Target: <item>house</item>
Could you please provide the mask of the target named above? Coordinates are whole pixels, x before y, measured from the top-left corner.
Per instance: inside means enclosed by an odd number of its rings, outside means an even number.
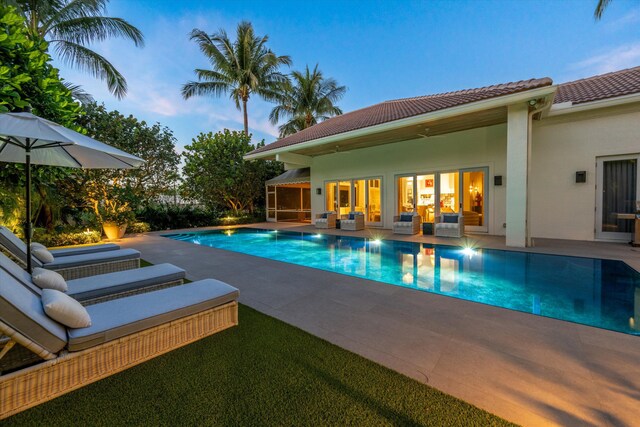
[[[550,78],[533,79],[453,92],[388,101],[338,116],[246,154],[246,159],[274,159],[284,162],[287,176],[275,178],[267,184],[268,220],[309,220],[325,210],[336,210],[341,216],[356,210],[364,213],[367,227],[391,228],[394,214],[416,210],[425,222],[433,222],[435,216],[448,212],[462,212],[465,216],[465,232],[506,236],[506,245],[517,247],[529,246],[532,237],[583,240],[630,240],[638,195],[638,160],[640,156],[640,66],[571,82],[555,85]]]

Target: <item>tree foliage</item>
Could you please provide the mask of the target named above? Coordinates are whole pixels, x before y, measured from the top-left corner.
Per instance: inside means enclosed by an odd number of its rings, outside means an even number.
[[[282,87],[279,103],[270,113],[270,122],[275,125],[283,118],[287,120],[284,124],[279,127],[280,137],[284,137],[305,129],[331,117],[342,114],[342,110],[334,104],[344,96],[347,87],[341,86],[332,78],[325,78],[316,64],[312,72],[307,65],[305,72],[295,71],[291,73],[291,79],[285,82]]]
[[[127,84],[125,79],[115,67],[105,58],[89,48],[91,44],[116,37],[130,40],[137,46],[144,46],[144,40],[142,32],[122,18],[105,16],[108,0],[0,0],[15,5],[23,16],[27,31],[35,39],[45,39],[49,41],[58,56],[66,63],[89,73],[95,77],[106,80],[109,90],[120,99],[127,93]],[[82,94],[77,86],[69,88],[75,92]]]
[[[47,52],[47,43],[41,39],[32,37],[27,33],[25,20],[13,8],[0,5],[0,112],[19,111],[29,105],[35,114],[76,130],[82,130],[76,124],[76,120],[82,114],[81,106],[73,100],[70,92],[64,85],[56,69],[51,64],[51,58]],[[42,217],[47,226],[51,225],[53,211],[60,208],[60,199],[57,185],[68,178],[70,169],[42,166],[33,166],[33,205],[34,218]],[[0,185],[3,194],[0,198],[0,215],[4,223],[15,225],[19,222],[17,216],[25,212],[24,206],[25,176],[24,165],[0,163]]]
[[[201,133],[186,147],[183,154],[185,162],[183,170],[184,186],[187,195],[199,200],[209,208],[223,207],[232,210],[237,214],[246,211],[253,213],[259,203],[264,200],[264,182],[282,172],[282,167],[280,163],[262,160],[254,161],[245,161],[242,156],[257,148],[251,144],[251,136],[241,132],[225,130],[217,133]],[[258,146],[264,146],[264,140]]]
[[[282,65],[291,65],[291,60],[289,56],[278,56],[266,47],[268,36],[256,36],[251,23],[242,21],[237,27],[235,41],[231,41],[224,29],[210,36],[200,29],[194,29],[191,33],[190,38],[197,43],[203,53],[211,63],[212,69],[195,69],[198,81],[190,81],[183,86],[182,93],[185,99],[195,96],[206,95],[220,96],[228,93],[238,109],[242,109],[244,117],[244,131],[248,135],[248,121],[247,104],[251,94],[256,94],[266,100],[273,101],[277,99],[280,86],[287,78],[279,70]]]

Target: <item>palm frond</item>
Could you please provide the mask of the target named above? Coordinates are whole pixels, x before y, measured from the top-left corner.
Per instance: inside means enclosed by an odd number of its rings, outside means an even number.
[[[54,24],[49,31],[51,35],[54,39],[59,39],[79,44],[88,44],[118,37],[130,40],[138,47],[144,46],[144,37],[140,30],[123,19],[119,18],[96,16],[87,16],[70,19]]]
[[[119,99],[125,96],[127,91],[127,84],[125,79],[109,61],[97,53],[85,47],[78,44],[62,40],[55,40],[54,47],[56,53],[61,59],[72,67],[77,67],[89,73],[95,77],[106,80],[109,90]]]
[[[612,0],[598,0],[595,11],[594,12],[594,17],[597,21],[601,19],[604,12],[610,4]]]
[[[219,96],[228,92],[230,89],[229,85],[221,82],[199,82],[191,81],[182,86],[181,91],[182,95],[186,100],[193,96],[212,95]]]
[[[95,101],[91,94],[90,94],[83,89],[81,85],[74,84],[66,81],[62,81],[63,85],[71,92],[71,95],[75,100],[80,102],[85,105],[93,103]]]

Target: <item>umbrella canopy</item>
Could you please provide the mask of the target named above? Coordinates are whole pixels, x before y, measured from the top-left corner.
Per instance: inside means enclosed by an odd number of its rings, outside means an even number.
[[[144,160],[57,124],[27,112],[0,114],[0,161],[18,163],[25,163],[25,151],[30,151],[30,162],[34,164],[80,168],[114,168],[121,169],[134,168],[143,164]]]
[[[26,201],[27,219],[25,232],[27,244],[27,269],[31,274],[31,250],[30,246],[31,236],[31,178],[30,165],[34,164],[78,168],[103,168],[126,169],[135,168],[143,164],[144,160],[57,124],[26,112],[0,114],[0,162],[26,163]]]

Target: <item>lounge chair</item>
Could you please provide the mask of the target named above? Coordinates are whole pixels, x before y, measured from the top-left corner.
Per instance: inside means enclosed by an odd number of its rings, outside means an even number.
[[[175,349],[238,324],[237,306],[238,290],[220,281],[209,279],[169,288],[92,305],[86,308],[91,320],[91,326],[79,329],[67,328],[46,315],[39,296],[17,283],[14,277],[0,269],[0,329],[0,333],[9,337],[0,349],[0,372],[4,371],[3,362],[14,360],[10,357],[13,352],[26,349],[44,360],[35,365],[19,369],[0,376],[0,419],[2,419]]]
[[[434,230],[434,235],[437,237],[454,237],[461,238],[464,234],[464,217],[462,214],[444,214],[435,217]]]
[[[34,267],[40,267],[56,271],[62,275],[66,280],[70,280],[89,276],[139,268],[140,264],[140,253],[132,249],[119,249],[102,252],[89,253],[59,257],[54,257],[53,262],[47,263],[43,263],[39,259],[32,255],[32,263]],[[8,237],[6,233],[0,233],[5,239],[0,240],[0,248],[4,248],[12,257],[22,264],[26,264],[26,244],[12,234]]]
[[[153,265],[148,267],[76,279],[67,281],[68,289],[66,293],[84,305],[88,305],[137,294],[183,284],[186,271],[169,263]],[[41,295],[42,289],[33,282],[30,274],[0,252],[0,268],[8,273],[36,294]]]
[[[60,257],[78,255],[116,250],[120,249],[120,246],[112,243],[102,244],[86,245],[74,247],[54,249],[48,249],[54,257]],[[22,242],[18,237],[7,228],[3,226],[0,226],[0,245],[4,246],[8,246],[12,245],[17,247],[22,245],[18,242]],[[26,250],[26,244],[25,247],[25,252]]]
[[[365,218],[363,212],[350,212],[346,218],[347,219],[341,219],[341,230],[354,231],[363,230],[365,227]]]
[[[404,212],[397,216],[394,216],[393,223],[393,234],[407,234],[412,235],[420,233],[421,216],[416,212]]]
[[[337,216],[336,212],[332,211],[316,214],[315,227],[317,228],[321,228],[325,229],[336,228],[336,224]]]

